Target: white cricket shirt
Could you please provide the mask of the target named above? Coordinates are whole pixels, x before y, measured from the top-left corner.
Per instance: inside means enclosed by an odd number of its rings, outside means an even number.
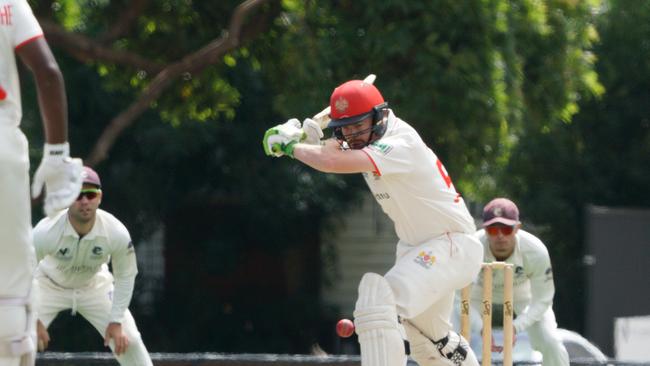
[[[372,193],[384,211],[394,222],[397,236],[404,242],[413,245],[417,245],[429,239],[451,232],[474,233],[476,229],[473,219],[467,209],[463,199],[456,191],[442,163],[411,126],[397,117],[390,111],[387,121],[387,129],[383,137],[362,149],[372,161],[376,169],[371,173],[362,173]]]
[[[14,50],[43,35],[42,30],[26,0],[0,0],[0,126],[19,126],[22,114],[19,79]]]
[[[93,277],[101,272],[108,272],[107,262],[111,261],[113,278],[115,286],[111,314],[111,321],[120,321],[131,300],[135,278],[138,272],[135,253],[129,232],[123,224],[111,214],[97,208],[95,224],[89,233],[80,238],[68,220],[67,209],[52,218],[46,217],[39,222],[34,229],[34,244],[38,261],[37,276],[45,275],[60,287],[71,289],[81,289],[90,284]]]
[[[516,316],[513,325],[517,332],[523,331],[534,323],[542,319],[544,314],[552,305],[555,291],[550,257],[547,249],[541,240],[526,231],[519,229],[515,237],[516,242],[513,254],[505,262],[514,264],[513,293],[513,304]],[[502,270],[493,270],[493,304],[503,304],[503,292],[504,278]],[[476,309],[481,309],[481,305],[483,286],[483,274],[482,271],[472,287],[471,300],[472,306]],[[497,261],[490,250],[487,235],[484,229],[476,232],[476,236],[483,245],[485,262]]]

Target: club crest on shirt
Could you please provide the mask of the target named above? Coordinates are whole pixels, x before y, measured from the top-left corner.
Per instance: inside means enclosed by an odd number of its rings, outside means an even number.
[[[524,275],[524,268],[521,266],[517,265],[516,267],[515,265],[514,273],[516,277],[519,277]]]
[[[392,149],[394,147],[388,144],[377,141],[376,141],[371,144],[368,146],[372,149],[384,155],[387,155]]]
[[[431,252],[420,251],[416,257],[414,258],[414,262],[422,266],[423,268],[428,269],[435,263],[436,259],[436,257],[431,254]]]

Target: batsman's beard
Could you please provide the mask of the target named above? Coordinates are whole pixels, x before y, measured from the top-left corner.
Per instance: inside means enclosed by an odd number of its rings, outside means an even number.
[[[361,149],[368,145],[372,142],[373,133],[373,129],[371,126],[370,128],[351,134],[347,135],[343,135],[346,142],[350,149]],[[363,135],[369,132],[367,139],[363,139]]]

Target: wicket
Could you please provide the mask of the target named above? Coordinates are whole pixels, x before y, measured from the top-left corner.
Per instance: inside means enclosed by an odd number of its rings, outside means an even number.
[[[492,289],[493,269],[502,269],[504,273],[503,306],[503,366],[512,366],[513,339],[514,335],[513,322],[513,265],[503,262],[492,262],[482,264],[483,280],[482,313],[482,322],[483,326],[482,337],[482,366],[491,366],[492,323]],[[461,333],[468,341],[470,338],[470,294],[471,284],[461,290]]]

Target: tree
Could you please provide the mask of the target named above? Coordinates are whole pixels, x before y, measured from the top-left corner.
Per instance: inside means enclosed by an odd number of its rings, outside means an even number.
[[[650,92],[647,87],[650,80],[650,69],[646,61],[650,55],[650,47],[647,40],[650,35],[650,4],[643,1],[615,1],[606,2],[599,12],[596,25],[600,38],[593,51],[598,76],[606,92],[595,96],[584,95],[579,102],[579,111],[569,123],[559,123],[550,129],[532,130],[521,138],[524,143],[513,154],[507,170],[511,179],[504,181],[508,190],[521,200],[528,219],[540,225],[540,231],[549,244],[556,274],[558,318],[560,324],[580,331],[584,329],[584,317],[575,315],[585,313],[585,269],[582,259],[585,248],[585,205],[648,207],[650,203],[646,188],[650,182],[650,175],[647,168],[650,164],[650,115],[647,107],[650,100]]]

